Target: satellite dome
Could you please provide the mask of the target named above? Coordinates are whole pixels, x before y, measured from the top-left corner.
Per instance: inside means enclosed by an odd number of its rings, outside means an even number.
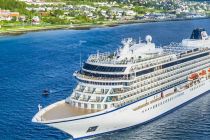
[[[145,39],[147,43],[151,43],[152,41],[152,36],[148,35],[145,37]]]

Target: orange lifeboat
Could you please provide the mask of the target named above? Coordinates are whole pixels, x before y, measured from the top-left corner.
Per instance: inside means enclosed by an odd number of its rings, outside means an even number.
[[[206,70],[203,70],[199,72],[199,76],[204,77],[202,76],[206,76]]]
[[[208,68],[208,72],[210,73],[210,68]]]
[[[197,73],[193,73],[187,78],[190,80],[194,80],[198,78],[198,74]]]

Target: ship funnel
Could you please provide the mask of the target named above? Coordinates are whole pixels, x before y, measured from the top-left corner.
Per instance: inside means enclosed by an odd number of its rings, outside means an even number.
[[[201,28],[196,28],[198,29],[194,29],[191,35],[190,39],[193,39],[204,40],[208,39],[208,35],[205,29]]]

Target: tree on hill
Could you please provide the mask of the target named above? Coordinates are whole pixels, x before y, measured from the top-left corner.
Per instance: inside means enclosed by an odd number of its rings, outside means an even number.
[[[22,2],[15,0],[0,0],[0,9],[8,10],[18,12],[22,14],[27,15],[31,14],[31,12],[26,10],[26,6],[28,6],[23,2]]]

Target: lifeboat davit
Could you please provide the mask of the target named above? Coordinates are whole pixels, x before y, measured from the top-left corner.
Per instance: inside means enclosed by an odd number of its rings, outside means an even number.
[[[188,79],[190,80],[194,80],[198,78],[199,77],[197,73],[192,73],[189,77]]]
[[[203,70],[199,72],[199,76],[204,77],[202,76],[206,76],[206,70]]]

